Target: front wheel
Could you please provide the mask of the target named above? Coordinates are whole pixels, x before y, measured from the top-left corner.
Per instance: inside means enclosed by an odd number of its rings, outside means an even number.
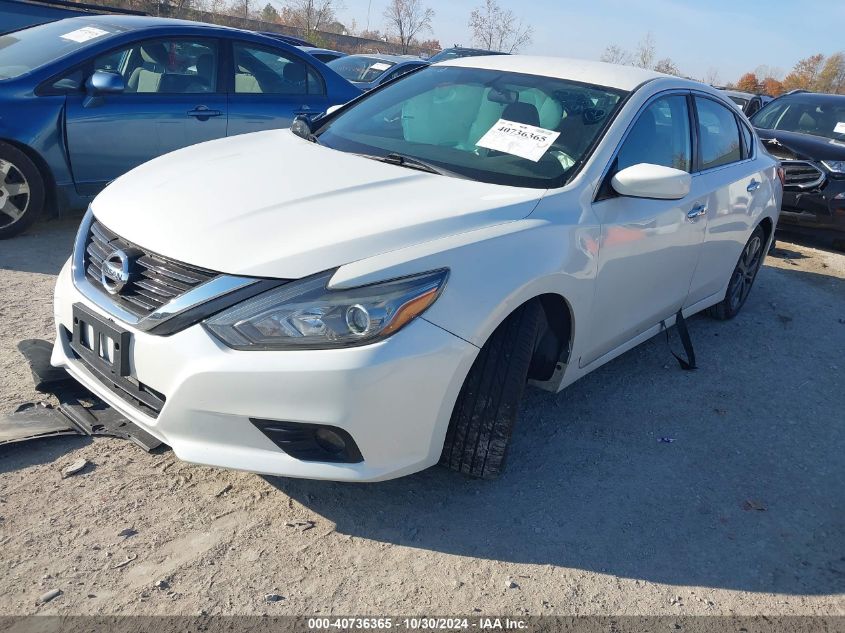
[[[45,189],[44,180],[39,170],[29,157],[14,146],[0,142],[0,239],[12,237],[28,228],[41,214],[45,201]]]
[[[721,320],[727,320],[736,316],[740,311],[746,301],[764,258],[765,234],[761,227],[757,226],[745,246],[731,277],[725,297],[721,302],[709,308],[708,312],[711,317]]]
[[[500,325],[481,349],[466,378],[457,399],[448,428],[440,463],[456,471],[475,477],[494,478],[501,472],[526,381],[538,333],[542,308],[537,300],[532,300],[519,308]]]

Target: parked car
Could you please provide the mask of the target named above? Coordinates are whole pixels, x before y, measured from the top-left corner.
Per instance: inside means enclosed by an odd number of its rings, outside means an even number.
[[[786,225],[796,230],[807,230],[832,236],[835,247],[845,250],[845,96],[799,92],[780,97],[761,109],[751,120],[768,151],[781,160],[785,175],[783,206],[779,225]]]
[[[327,63],[336,59],[347,56],[347,54],[342,52],[329,49],[305,46],[299,46],[298,48],[303,51],[322,62]]]
[[[726,89],[721,89],[739,108],[747,117],[751,117],[765,105],[774,99],[767,95],[756,94]]]
[[[81,17],[40,25],[0,37],[0,163],[6,171],[6,185],[0,197],[0,237],[9,237],[27,228],[48,204],[59,209],[82,207],[108,182],[153,157],[192,144],[224,136],[288,126],[296,114],[321,113],[331,105],[344,103],[361,93],[357,88],[295,47],[255,33],[199,23],[145,17],[106,15]]]
[[[467,48],[461,47],[454,47],[443,50],[431,57],[428,61],[433,64],[438,62],[467,57],[494,55],[506,55],[507,53],[482,49]]]
[[[284,42],[299,47],[315,47],[315,45],[309,41],[301,38],[272,31],[262,31],[261,34]]]
[[[721,93],[706,85],[641,69],[579,60],[502,56],[459,60],[431,66],[369,93],[308,125],[203,143],[156,159],[113,181],[93,202],[79,229],[73,256],[60,273],[55,294],[56,340],[52,361],[187,461],[280,475],[341,480],[378,480],[404,475],[441,462],[454,470],[488,478],[501,472],[526,379],[553,393],[682,319],[705,308],[717,319],[730,319],[742,309],[772,237],[782,195],[777,160],[764,151],[747,120]]]
[[[361,89],[367,91],[428,64],[429,63],[418,58],[411,58],[402,56],[382,54],[350,55],[331,61],[327,65],[343,77]]]

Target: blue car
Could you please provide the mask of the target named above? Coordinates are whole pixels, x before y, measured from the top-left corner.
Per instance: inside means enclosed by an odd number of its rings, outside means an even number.
[[[368,91],[410,72],[430,64],[418,58],[384,54],[357,54],[344,56],[328,62],[327,66],[364,91]]]
[[[297,114],[318,115],[332,105],[346,103],[362,92],[333,71],[288,43],[256,33],[201,23],[145,17],[108,15],[72,18],[37,26],[0,36],[0,238],[9,237],[27,228],[47,205],[60,211],[85,206],[107,183],[136,166],[159,155],[203,141],[267,129],[287,127]]]

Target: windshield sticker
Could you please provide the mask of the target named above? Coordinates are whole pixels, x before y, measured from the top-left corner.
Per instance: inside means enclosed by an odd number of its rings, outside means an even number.
[[[90,27],[84,27],[68,33],[61,36],[62,39],[73,41],[79,43],[83,43],[101,36],[108,34],[108,31],[88,26]]]
[[[382,71],[386,70],[390,68],[390,64],[384,63],[378,62],[380,63],[375,63],[370,66],[370,69],[381,71]]]
[[[525,124],[499,119],[476,144],[477,146],[510,154],[535,162],[539,161],[561,133],[550,130]]]
[[[845,134],[845,122],[838,122],[834,129],[834,133],[841,134]]]

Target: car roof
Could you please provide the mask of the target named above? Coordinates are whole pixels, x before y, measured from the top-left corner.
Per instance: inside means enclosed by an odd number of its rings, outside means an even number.
[[[630,91],[645,82],[654,79],[671,77],[669,75],[639,68],[596,61],[569,58],[516,55],[496,55],[494,56],[466,57],[438,62],[434,66],[451,66],[475,68],[545,76],[620,89]],[[679,83],[691,85],[699,83],[676,78]]]
[[[727,89],[720,89],[721,91],[730,96],[735,96],[743,98],[747,98],[750,99],[761,95],[746,92]]]
[[[469,47],[455,46],[457,47],[452,47],[441,50],[437,54],[447,51],[467,51],[477,53],[485,53],[491,55],[507,55],[510,54],[502,51],[494,51],[486,49],[474,48]]]
[[[806,91],[789,93],[777,97],[778,100],[798,100],[796,99],[806,100],[809,98],[814,101],[822,103],[839,103],[845,100],[845,95],[840,95],[824,93],[818,93]]]
[[[105,15],[88,15],[69,18],[65,18],[65,22],[83,22],[89,24],[106,24],[121,27],[127,30],[136,30],[150,27],[165,26],[190,26],[216,28],[238,31],[241,29],[207,23],[170,18],[162,18],[151,16],[119,15],[114,14]]]
[[[296,46],[301,50],[310,54],[317,53],[326,53],[337,54],[346,55],[340,51],[329,49],[317,47],[305,46]]]
[[[406,62],[425,61],[420,59],[414,59],[398,55],[375,53],[371,54],[365,53],[349,55],[348,57],[356,57],[376,59],[389,62],[396,64]]]

